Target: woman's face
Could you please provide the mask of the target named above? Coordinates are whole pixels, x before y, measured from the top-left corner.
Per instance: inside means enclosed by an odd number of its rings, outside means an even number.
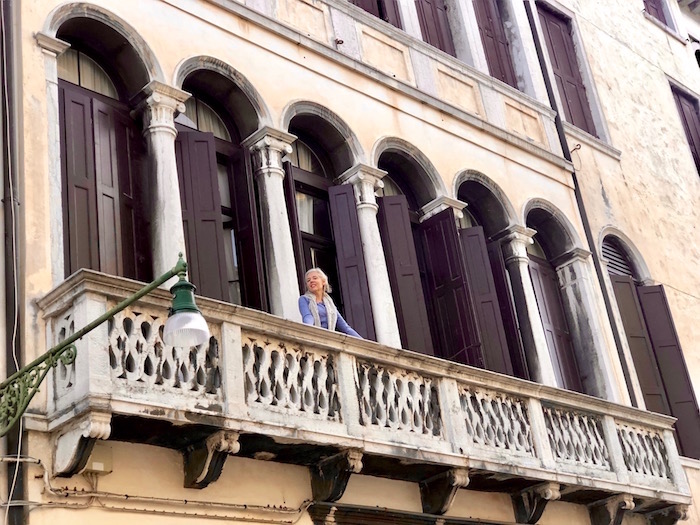
[[[314,293],[318,292],[323,290],[324,286],[323,280],[320,274],[316,272],[312,272],[306,276],[306,285],[309,292]]]

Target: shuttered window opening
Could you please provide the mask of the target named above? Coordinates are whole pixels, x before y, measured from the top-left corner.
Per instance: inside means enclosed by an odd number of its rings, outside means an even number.
[[[453,56],[456,56],[453,40],[448,19],[448,9],[444,0],[415,0],[420,26],[424,41],[441,50]]]
[[[700,118],[698,114],[698,101],[692,97],[672,87],[672,91],[677,108],[696,167],[700,172]]]
[[[513,87],[518,88],[512,61],[512,56],[509,42],[506,36],[500,9],[499,0],[475,0],[474,5],[480,34],[491,76],[508,84]]]
[[[635,277],[635,273],[629,259],[617,241],[607,236],[602,243],[602,251],[603,257],[607,262],[607,267],[608,271],[611,275]]]
[[[644,0],[644,7],[646,12],[664,24],[668,25],[665,15],[663,7],[663,0]]]
[[[383,20],[400,29],[402,28],[397,0],[349,0],[355,5],[361,8],[371,14]]]

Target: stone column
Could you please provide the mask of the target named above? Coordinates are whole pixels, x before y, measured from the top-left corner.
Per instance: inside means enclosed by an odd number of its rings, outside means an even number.
[[[150,179],[149,198],[150,202],[151,238],[153,257],[153,271],[155,276],[161,275],[176,264],[179,252],[185,254],[185,242],[179,184],[175,153],[175,140],[177,133],[174,123],[175,112],[185,112],[184,102],[190,97],[188,93],[157,81],[151,81],[138,96],[139,101],[135,109],[143,114],[143,133],[148,146]]]
[[[378,206],[376,201],[375,190],[384,186],[380,179],[387,173],[381,170],[364,165],[356,165],[341,175],[338,180],[340,183],[352,184],[356,198],[359,225],[374,320],[377,339],[379,343],[401,349],[401,343],[395,307],[383,248],[379,231],[377,219]]]
[[[301,321],[298,307],[299,287],[288,212],[285,198],[283,182],[285,174],[282,164],[282,158],[292,151],[291,144],[297,139],[294,135],[268,127],[264,127],[255,132],[242,143],[251,150],[253,158],[253,166],[260,199],[264,253],[266,270],[268,281],[271,313],[290,320]]]
[[[505,231],[501,241],[506,265],[516,306],[516,310],[522,339],[531,376],[534,381],[551,386],[558,386],[551,359],[544,331],[528,266],[527,246],[533,242],[532,237],[536,234],[534,230],[520,226],[513,226]]]
[[[53,286],[58,285],[65,277],[62,184],[60,141],[59,105],[58,90],[57,58],[70,47],[68,43],[50,36],[43,33],[36,33],[35,38],[43,53],[46,81],[46,96],[47,104],[46,108],[48,140],[47,145],[47,157],[49,161],[48,172],[49,180],[48,189],[49,215],[51,227],[50,234],[50,253],[51,261],[50,265]]]
[[[618,359],[613,357],[609,351],[613,348],[608,343],[605,336],[611,329],[608,323],[603,321],[598,307],[602,299],[596,296],[590,267],[591,252],[577,248],[558,257],[553,261],[559,278],[561,294],[581,377],[586,393],[621,404],[625,398],[619,386],[625,384],[624,376]]]

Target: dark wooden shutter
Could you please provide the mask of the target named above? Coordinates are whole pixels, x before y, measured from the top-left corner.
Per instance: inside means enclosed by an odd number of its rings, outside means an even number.
[[[408,208],[405,195],[379,198],[378,222],[384,250],[400,332],[403,347],[415,351],[431,355],[434,354],[427,313]]]
[[[296,267],[300,293],[306,289],[304,280],[305,268],[305,260],[301,232],[299,227],[298,216],[296,205],[296,194],[293,170],[295,169],[290,162],[284,162],[284,168],[285,172],[284,185],[285,196],[289,219],[292,238],[292,242],[295,258],[297,269]]]
[[[530,380],[530,378],[519,328],[515,303],[508,278],[500,242],[495,241],[488,244],[487,248],[493,277],[500,308],[514,375],[521,378]]]
[[[467,270],[467,276],[475,310],[486,368],[498,372],[509,375],[514,375],[510,357],[499,304],[482,227],[477,226],[459,230],[460,245]]]
[[[447,209],[424,221],[419,228],[426,273],[426,291],[430,305],[434,349],[443,358],[479,367],[484,367],[484,360],[466,274],[466,266],[462,259],[453,209]]]
[[[596,135],[586,91],[581,75],[571,32],[569,20],[538,4],[538,12],[554,75],[558,88],[566,120],[591,134]]]
[[[673,89],[673,94],[682,123],[697,169],[700,170],[700,119],[698,115],[697,101],[692,99],[675,89]]]
[[[691,382],[677,335],[663,286],[643,286],[637,288],[640,303],[665,389],[672,416],[677,417],[676,430],[682,454],[689,457],[700,459],[700,415]]]
[[[82,268],[100,270],[99,240],[95,180],[94,147],[92,124],[92,114],[91,97],[70,85],[60,82],[60,101],[61,137],[63,182],[65,249],[65,262],[66,276]]]
[[[559,385],[567,389],[583,392],[582,386],[569,331],[564,312],[561,297],[557,276],[548,261],[530,256],[529,261],[529,267],[541,320],[544,328],[546,339],[556,378]]]
[[[367,276],[360,234],[354,190],[351,185],[339,185],[329,187],[329,201],[337,259],[337,263],[344,308],[343,315],[350,325],[361,335],[365,338],[376,340]]]
[[[233,175],[232,180],[232,202],[234,206],[236,248],[239,264],[240,280],[243,304],[248,307],[260,310],[267,310],[267,299],[261,242],[253,180],[249,156],[240,148],[234,154],[232,158]]]
[[[451,55],[455,56],[455,51],[452,37],[449,25],[446,6],[444,0],[415,0],[420,25],[424,41]]]
[[[503,22],[497,0],[474,0],[477,22],[491,76],[517,88],[517,83],[512,61],[510,45],[505,33]]]
[[[397,0],[380,0],[380,9],[382,12],[381,18],[389,23],[394,26],[400,29],[402,28],[401,19]]]
[[[646,12],[666,25],[667,23],[662,4],[661,5],[662,0],[644,0],[644,5]]]
[[[179,131],[175,145],[179,179],[187,255],[192,282],[197,286],[197,293],[209,297],[221,300],[228,300],[228,295],[223,234],[214,138],[213,133],[191,132]]]
[[[353,4],[371,14],[377,17],[380,17],[380,13],[378,4],[377,0],[350,0]]]
[[[651,411],[670,415],[670,408],[667,401],[662,380],[639,302],[635,282],[630,276],[610,275],[617,303],[637,374],[644,397],[646,408]]]

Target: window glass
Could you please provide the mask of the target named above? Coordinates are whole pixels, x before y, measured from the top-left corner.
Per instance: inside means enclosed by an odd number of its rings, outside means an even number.
[[[383,188],[379,188],[376,193],[378,197],[393,196],[402,195],[403,193],[396,183],[387,175],[382,178]]]
[[[326,177],[326,174],[320,161],[311,148],[300,140],[296,140],[292,147],[293,151],[285,158],[294,166],[309,172]]]
[[[476,219],[466,207],[462,211],[463,215],[458,222],[459,228],[463,229],[468,228],[474,227],[480,225]]]
[[[533,242],[534,243],[527,245],[527,253],[529,254],[546,260],[547,258],[546,254],[544,250],[541,245],[536,238],[532,238]]]
[[[226,141],[231,142],[230,134],[224,122],[212,108],[208,105],[195,97],[191,97],[185,103],[185,116],[191,120],[195,125],[197,130],[204,132],[211,132],[215,137]]]
[[[296,201],[299,227],[302,232],[319,236],[328,239],[332,239],[330,214],[328,203],[326,200],[298,191],[296,193]]]
[[[118,99],[118,93],[112,81],[102,67],[93,60],[84,54],[69,48],[66,52],[59,56],[57,60],[58,74],[58,78],[78,85],[84,88],[114,99]]]

